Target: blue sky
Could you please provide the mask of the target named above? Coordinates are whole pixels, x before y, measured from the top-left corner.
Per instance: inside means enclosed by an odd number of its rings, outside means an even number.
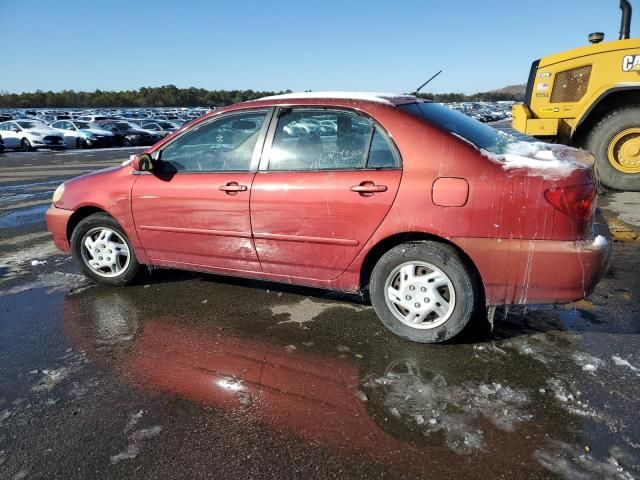
[[[181,87],[195,86],[209,89],[300,90],[340,90],[411,91],[439,69],[445,70],[426,91],[472,93],[525,82],[531,61],[544,55],[586,44],[588,32],[604,31],[608,40],[617,39],[620,21],[619,0],[557,0],[553,2],[512,0],[370,1],[196,1],[132,0],[31,2],[0,0],[0,39],[5,47],[0,75],[0,90],[15,92],[41,90],[115,90],[172,84]],[[640,0],[631,0],[636,9],[631,30],[633,36],[640,36]]]

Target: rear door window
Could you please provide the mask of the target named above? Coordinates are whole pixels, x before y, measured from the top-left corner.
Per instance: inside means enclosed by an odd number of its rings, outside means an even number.
[[[399,166],[399,159],[395,150],[373,121],[350,111],[306,108],[297,108],[281,110],[274,135],[269,158],[268,169],[274,171],[348,170],[370,168],[394,168]]]

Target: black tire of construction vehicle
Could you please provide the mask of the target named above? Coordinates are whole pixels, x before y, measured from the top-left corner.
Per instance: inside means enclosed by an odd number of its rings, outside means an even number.
[[[640,106],[633,106],[621,108],[610,113],[594,126],[587,137],[586,148],[594,154],[596,159],[596,169],[601,183],[611,189],[627,191],[640,191],[640,173],[625,173],[615,168],[610,162],[608,156],[608,147],[613,138],[620,132],[626,129],[640,127]]]
[[[376,264],[371,275],[370,284],[370,299],[376,313],[384,325],[393,333],[408,340],[421,343],[438,343],[451,339],[463,330],[473,317],[479,297],[475,277],[469,270],[454,248],[448,245],[431,241],[422,241],[402,244],[391,249],[382,256]],[[455,299],[453,310],[444,323],[432,328],[416,328],[408,325],[397,317],[387,299],[388,294],[386,284],[398,267],[412,262],[433,265],[450,281],[455,293]]]
[[[70,240],[72,256],[86,276],[96,283],[117,286],[123,286],[132,282],[136,277],[140,269],[140,265],[136,257],[132,246],[126,234],[117,222],[109,215],[105,213],[96,213],[87,217],[80,221],[73,231]],[[122,246],[127,245],[129,260],[124,268],[114,276],[107,276],[96,273],[87,263],[87,254],[83,255],[84,241],[86,237],[91,231],[95,231],[101,229],[107,229],[113,231],[118,236]]]

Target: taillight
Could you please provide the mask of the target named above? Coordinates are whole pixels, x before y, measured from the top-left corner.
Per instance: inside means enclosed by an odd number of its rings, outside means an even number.
[[[545,191],[544,195],[547,201],[557,209],[572,218],[581,221],[587,221],[592,218],[596,205],[595,199],[596,197],[596,189],[594,184],[586,184],[572,186],[551,188]]]

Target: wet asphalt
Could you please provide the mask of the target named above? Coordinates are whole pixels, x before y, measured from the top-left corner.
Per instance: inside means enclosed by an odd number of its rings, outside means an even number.
[[[168,270],[151,270],[135,285],[124,288],[96,287],[82,277],[71,259],[54,249],[42,215],[57,184],[65,179],[124,161],[135,149],[0,154],[0,479],[43,478],[501,478],[628,479],[640,477],[640,424],[637,399],[640,392],[640,251],[638,242],[640,194],[605,192],[598,201],[616,234],[611,268],[592,296],[576,304],[499,310],[493,332],[479,326],[449,344],[420,346],[400,339],[386,331],[361,298],[283,285]]]

